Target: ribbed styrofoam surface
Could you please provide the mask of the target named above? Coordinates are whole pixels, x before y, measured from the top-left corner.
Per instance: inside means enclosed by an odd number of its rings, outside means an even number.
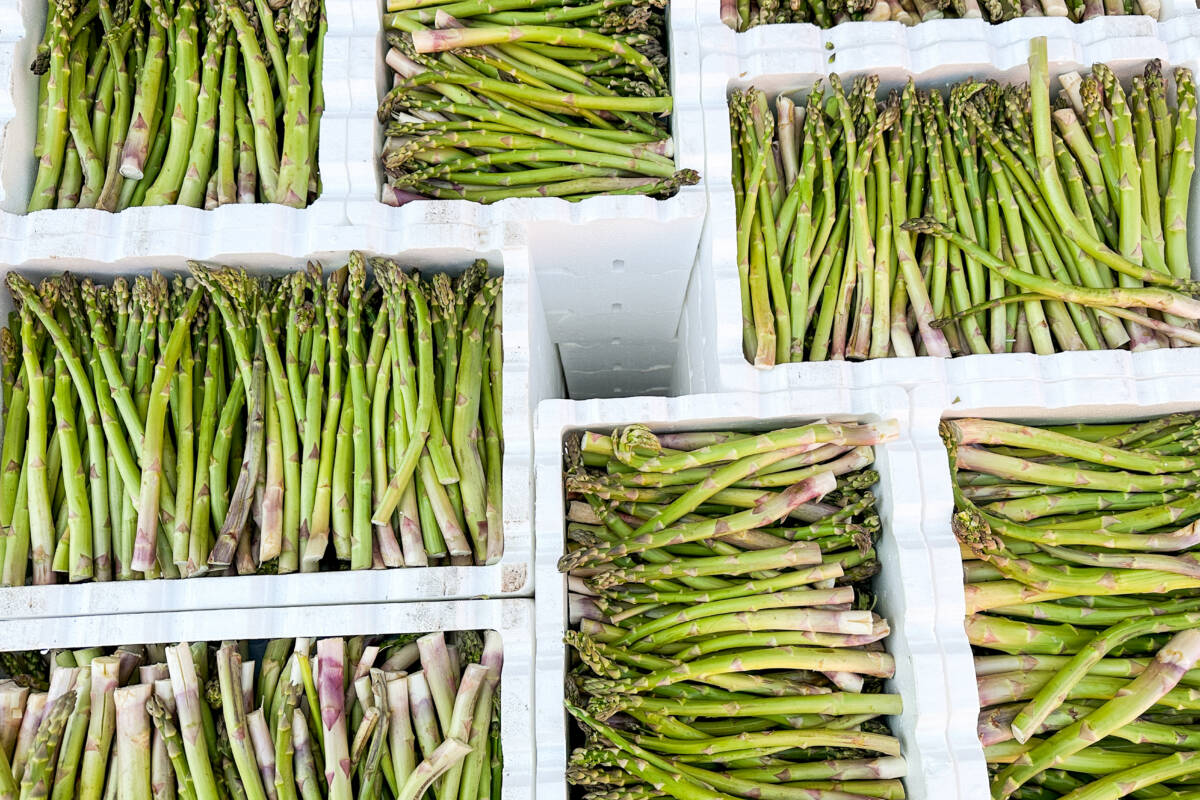
[[[1200,75],[1200,14],[1180,13],[1160,23],[1145,17],[1104,18],[1077,25],[1061,19],[1022,19],[994,26],[971,20],[941,20],[906,28],[897,23],[851,23],[823,32],[810,25],[767,25],[737,35],[702,10],[700,26],[703,47],[701,104],[704,112],[707,173],[710,207],[678,331],[680,346],[673,385],[677,392],[759,389],[765,391],[804,387],[915,386],[926,382],[980,380],[1031,375],[1053,381],[1069,377],[1110,379],[1160,374],[1200,374],[1200,350],[1193,348],[1132,353],[1125,351],[1072,352],[1043,357],[1026,354],[980,355],[941,360],[931,358],[883,359],[861,362],[816,362],[757,369],[743,358],[734,200],[731,181],[730,127],[726,96],[731,90],[754,85],[773,95],[781,91],[805,90],[832,71],[847,78],[866,73],[880,74],[883,90],[902,85],[911,75],[920,87],[939,87],[970,77],[1014,82],[1026,80],[1029,37],[1047,35],[1051,74],[1087,70],[1093,63],[1108,63],[1122,78],[1141,70],[1146,60],[1160,58],[1166,67],[1187,66]],[[1195,275],[1200,276],[1200,171],[1192,182],[1189,227]]]
[[[504,661],[500,682],[501,738],[504,760],[502,800],[526,800],[533,795],[534,757],[532,742],[532,600],[525,599],[429,603],[388,603],[327,606],[317,615],[300,608],[253,609],[235,614],[213,611],[80,617],[53,620],[53,624],[34,620],[0,622],[0,651],[66,649],[127,644],[365,635],[467,630],[495,630],[502,636]]]
[[[383,250],[405,266],[436,267],[455,273],[480,257],[504,273],[503,305],[504,345],[503,383],[505,451],[502,474],[505,547],[501,562],[488,566],[407,568],[330,573],[248,576],[0,588],[0,619],[177,610],[337,604],[351,602],[413,601],[450,598],[532,594],[532,526],[531,421],[538,400],[562,395],[561,373],[547,333],[536,281],[530,280],[525,249],[498,246],[478,249],[429,246],[401,251]],[[104,278],[150,268],[144,260],[112,263],[66,259],[15,265],[0,264],[0,278],[11,269],[27,273],[64,270]],[[259,257],[254,261],[264,269],[295,268],[306,260]],[[184,257],[154,259],[152,266],[167,272],[185,269]],[[328,269],[346,263],[346,252],[314,256]],[[0,290],[0,316],[11,309],[11,299],[6,290]]]
[[[788,426],[821,417],[843,420],[897,419],[902,427],[899,439],[876,448],[880,484],[876,489],[884,529],[877,546],[883,569],[876,581],[877,611],[889,620],[893,631],[886,644],[896,659],[896,675],[890,686],[904,697],[904,714],[890,721],[909,762],[908,793],[915,798],[983,796],[962,793],[963,781],[948,750],[947,733],[952,709],[945,689],[948,679],[939,641],[962,630],[961,617],[950,621],[951,631],[939,630],[947,621],[934,613],[934,599],[962,586],[955,574],[936,571],[922,532],[922,506],[916,454],[908,423],[908,398],[899,388],[869,390],[756,394],[697,395],[672,399],[632,398],[624,400],[546,401],[539,405],[535,430],[536,488],[536,727],[538,760],[537,800],[564,800],[568,794],[564,774],[568,750],[568,723],[563,705],[563,682],[567,661],[563,638],[567,617],[565,578],[557,572],[556,563],[564,551],[564,501],[561,452],[564,434],[589,429],[606,431],[639,421],[658,431],[746,428],[762,430]],[[946,584],[931,594],[928,587]]]
[[[707,204],[704,184],[684,188],[674,197],[661,201],[635,196],[599,197],[576,203],[554,198],[508,200],[488,206],[462,201],[423,201],[392,209],[378,201],[383,176],[377,157],[382,131],[376,117],[377,104],[392,82],[383,60],[382,2],[328,0],[324,64],[325,110],[322,117],[319,158],[323,194],[306,210],[265,204],[225,206],[211,211],[179,207],[133,208],[116,215],[87,208],[24,213],[37,168],[32,153],[36,125],[37,81],[28,68],[45,27],[45,0],[9,0],[0,7],[0,248],[8,248],[0,260],[9,263],[63,257],[104,261],[175,256],[209,259],[247,253],[266,253],[289,257],[355,248],[383,251],[393,232],[438,231],[446,242],[484,243],[501,229],[530,247],[530,260],[552,313],[548,317],[554,341],[587,342],[616,322],[638,339],[668,338],[674,333]],[[699,98],[699,41],[695,27],[696,0],[676,0],[669,5],[671,80],[675,101],[673,131],[677,166],[703,172],[704,149]]]
[[[621,328],[615,328],[612,335],[584,344],[563,343],[559,345],[559,354],[562,361],[570,396],[577,399],[586,399],[600,397],[626,397],[644,395],[663,395],[668,393],[678,344],[673,338],[663,338],[647,341],[639,341],[619,335]]]

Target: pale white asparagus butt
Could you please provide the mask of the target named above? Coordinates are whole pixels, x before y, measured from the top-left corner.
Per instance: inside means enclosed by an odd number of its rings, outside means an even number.
[[[117,800],[146,800],[152,796],[151,771],[151,730],[146,704],[154,689],[150,684],[137,684],[114,690],[115,719],[115,738],[118,776],[117,783]]]
[[[3,749],[5,754],[11,761],[25,711],[26,702],[30,692],[30,688],[19,686],[15,681],[7,680],[0,684],[0,745]]]

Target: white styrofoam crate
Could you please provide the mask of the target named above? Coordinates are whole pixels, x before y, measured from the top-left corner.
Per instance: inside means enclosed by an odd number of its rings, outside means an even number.
[[[672,335],[698,242],[706,204],[704,183],[683,188],[673,197],[662,201],[639,196],[610,196],[570,202],[557,198],[516,198],[485,206],[462,200],[416,201],[396,209],[378,201],[384,178],[377,156],[383,131],[375,116],[378,103],[391,85],[391,71],[382,61],[387,48],[378,12],[371,29],[355,39],[355,51],[372,53],[374,62],[359,57],[352,65],[355,86],[362,90],[370,77],[372,91],[351,98],[356,110],[350,119],[348,216],[352,223],[372,227],[400,227],[437,221],[484,228],[506,223],[518,226],[529,243],[531,264],[546,300],[551,336],[557,341],[584,342],[617,324],[642,339]],[[677,167],[703,171],[703,134],[699,101],[699,43],[694,24],[696,0],[677,0],[668,5],[670,80],[674,101],[672,129]]]
[[[912,389],[912,438],[918,459],[924,508],[924,530],[938,573],[952,578],[937,585],[937,631],[944,633],[940,641],[949,679],[947,690],[952,702],[948,746],[959,768],[965,798],[988,796],[986,763],[976,735],[979,708],[971,649],[961,626],[965,613],[960,550],[949,524],[954,507],[947,453],[937,430],[941,418],[979,417],[1042,424],[1131,420],[1200,409],[1196,377],[1174,375],[1169,377],[1052,381],[1033,376],[1022,379],[924,385]]]
[[[92,209],[53,209],[26,215],[25,211],[38,167],[31,153],[37,122],[37,79],[28,69],[44,32],[47,4],[38,0],[11,0],[0,14],[0,25],[9,22],[0,38],[0,162],[0,242],[9,249],[5,260],[12,262],[54,257],[87,258],[104,261],[185,253],[194,258],[211,258],[250,249],[295,257],[316,251],[366,245],[358,241],[339,246],[335,232],[346,223],[345,199],[348,192],[347,154],[354,143],[348,139],[348,116],[354,111],[342,100],[351,94],[353,51],[347,43],[371,21],[359,4],[349,0],[325,0],[329,24],[323,66],[326,106],[322,119],[318,157],[323,193],[305,210],[270,204],[230,205],[209,211],[178,206],[132,208],[118,214]]]
[[[1200,373],[1200,350],[1191,348],[1142,352],[1114,351],[1071,352],[1042,357],[1029,354],[971,355],[946,360],[927,357],[846,362],[808,362],[758,370],[742,354],[740,291],[736,262],[736,226],[731,174],[728,92],[754,84],[772,96],[781,91],[804,90],[833,71],[847,79],[864,73],[878,73],[884,90],[902,85],[911,75],[921,87],[938,87],[970,77],[1014,82],[1027,80],[1028,37],[1046,34],[1051,76],[1070,70],[1085,71],[1094,63],[1105,62],[1122,78],[1141,70],[1147,60],[1159,58],[1166,67],[1187,66],[1200,75],[1200,14],[1156,23],[1145,17],[1106,18],[1079,25],[1060,20],[1018,20],[1000,25],[952,25],[962,20],[925,23],[907,29],[896,23],[857,23],[828,30],[832,50],[787,46],[787,30],[814,29],[811,25],[763,26],[736,37],[756,36],[754,48],[736,40],[733,46],[704,50],[702,104],[705,114],[706,167],[711,205],[678,331],[680,348],[673,385],[677,392],[755,389],[769,391],[809,386],[854,387],[885,385],[913,386],[945,379],[953,382],[1035,375],[1051,381],[1068,378],[1115,378],[1157,374]],[[1194,275],[1200,278],[1200,171],[1193,180],[1189,216],[1190,245],[1195,259]],[[711,29],[701,26],[706,42]]]
[[[608,430],[639,421],[657,431],[741,429],[768,430],[822,417],[838,420],[899,420],[900,438],[876,448],[876,465],[882,479],[876,491],[884,529],[877,547],[883,569],[875,584],[879,611],[893,626],[886,645],[896,659],[896,675],[889,686],[904,697],[905,713],[890,721],[909,761],[908,792],[911,797],[947,796],[945,787],[961,785],[954,761],[947,755],[946,732],[948,715],[945,667],[940,653],[930,586],[957,580],[934,570],[921,529],[922,506],[915,453],[909,433],[908,397],[896,387],[834,393],[817,391],[767,394],[740,393],[663,398],[544,402],[539,406],[535,430],[536,486],[536,664],[537,800],[565,800],[569,724],[563,707],[566,648],[562,641],[567,621],[566,578],[557,572],[556,562],[563,553],[565,507],[562,480],[563,436],[585,430]],[[961,618],[953,622],[961,630]]]
[[[336,604],[351,602],[409,601],[532,594],[532,416],[539,399],[562,396],[562,380],[554,350],[549,341],[536,281],[530,280],[525,249],[495,246],[479,249],[450,248],[433,240],[420,247],[384,248],[376,252],[396,257],[401,265],[458,272],[477,258],[485,258],[504,275],[502,320],[504,325],[503,420],[505,447],[502,475],[505,547],[502,559],[495,565],[462,567],[453,566],[144,581],[66,584],[0,588],[0,619],[204,609]],[[106,263],[81,260],[52,260],[0,266],[0,277],[13,270],[32,275],[65,269],[99,278],[157,269],[176,272],[185,268],[185,258],[179,257]],[[220,262],[265,270],[299,267],[306,258],[260,257]],[[327,269],[345,264],[346,252],[313,254]],[[12,301],[7,289],[0,289],[0,315],[12,309]]]
[[[0,651],[17,651],[139,644],[303,637],[323,637],[470,630],[494,630],[501,635],[504,659],[500,680],[500,728],[504,760],[502,792],[498,800],[527,800],[533,793],[534,755],[532,744],[532,602],[528,598],[430,603],[387,603],[327,606],[316,615],[303,608],[260,608],[234,614],[218,611],[200,611],[148,614],[115,614],[107,617],[83,616],[45,620],[8,621],[0,623]]]

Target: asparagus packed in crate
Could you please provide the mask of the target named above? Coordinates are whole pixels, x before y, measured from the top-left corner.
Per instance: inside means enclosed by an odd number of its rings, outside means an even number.
[[[192,278],[176,277],[171,285],[158,273],[101,286],[65,273],[33,284],[15,272],[7,279],[17,308],[0,337],[6,414],[0,483],[2,585],[55,583],[60,573],[73,581],[455,564],[491,564],[502,555],[500,475],[502,462],[500,284],[479,261],[454,281],[441,272],[426,280],[387,259],[370,258],[374,281],[368,284],[367,257],[353,251],[346,266],[324,277],[318,267],[257,281],[243,270],[191,264]]]
[[[1174,69],[1174,104],[1160,63],[1153,60],[1126,90],[1107,66],[1098,63],[1085,79],[1072,72],[1059,77],[1062,89],[1052,105],[1044,37],[1031,43],[1029,86],[970,80],[951,86],[947,97],[908,85],[877,103],[878,76],[861,76],[847,93],[836,76],[798,103],[780,94],[773,115],[761,90],[736,91],[730,99],[738,267],[741,283],[744,354],[759,367],[798,361],[971,354],[1191,346],[1200,342],[1200,309],[1188,254],[1187,221],[1197,127],[1195,86],[1189,69]]]
[[[6,797],[125,798],[136,800],[241,798],[245,800],[418,800],[429,797],[469,800],[499,797],[502,757],[499,734],[498,689],[504,654],[498,633],[457,632],[451,645],[443,634],[340,638],[132,646],[0,655],[0,705],[4,710],[4,730],[0,745],[0,790]]]
[[[568,551],[558,566],[568,574],[571,631],[565,637],[577,659],[566,679],[567,705],[587,739],[571,756],[567,778],[594,798],[904,798],[905,760],[883,717],[901,714],[901,698],[881,690],[895,667],[883,644],[889,623],[872,611],[871,579],[881,567],[872,544],[881,530],[874,497],[874,446],[895,437],[898,427],[893,423],[817,423],[765,433],[693,432],[656,435],[637,424],[609,434],[587,432],[568,441]]]
[[[968,637],[974,648],[980,704],[979,733],[992,774],[992,798],[1095,800],[1122,796],[1192,798],[1200,772],[1200,730],[1196,689],[1200,684],[1200,565],[1195,552],[1200,540],[1200,464],[1196,436],[1198,415],[1180,414],[1138,422],[1035,427],[978,419],[947,420],[941,429],[950,454],[956,509],[953,525],[963,551]]]
[[[1104,16],[1147,15],[1157,19],[1161,12],[1161,0],[1031,0],[904,0],[784,0],[719,0],[722,21],[739,32],[762,24],[813,23],[823,28],[850,21],[896,21],[909,26],[925,21],[947,18],[983,19],[992,24],[1023,17],[1067,17],[1073,21],[1080,22]]]
[[[575,200],[600,194],[645,194],[664,197],[699,179],[692,170],[676,171],[668,123],[672,104],[668,82],[664,0],[629,0],[565,6],[525,0],[498,3],[389,0],[383,22],[389,47],[385,62],[395,74],[395,84],[383,99],[378,112],[385,136],[381,158],[386,180],[381,200],[394,206],[417,198],[464,199],[486,203],[514,197],[559,197]]]
[[[28,210],[87,207],[117,212],[131,206],[176,204],[209,208],[228,203],[274,202],[302,208],[319,193],[317,155],[320,121],[324,105],[322,85],[323,42],[326,25],[323,0],[91,0],[47,0],[45,35],[31,68],[39,82],[36,140],[33,155],[38,165]]]

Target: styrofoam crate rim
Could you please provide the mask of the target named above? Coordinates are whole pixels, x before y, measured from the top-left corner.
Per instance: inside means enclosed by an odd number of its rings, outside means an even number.
[[[701,4],[697,22],[702,28],[715,30],[722,29],[730,33],[729,39],[752,40],[755,33],[760,31],[782,36],[805,37],[811,31],[819,35],[841,34],[850,37],[864,30],[891,28],[905,29],[901,22],[889,21],[846,21],[825,30],[812,23],[777,23],[756,26],[746,31],[738,32],[724,24],[720,18],[718,4]],[[923,21],[907,29],[927,26],[942,31],[957,28],[982,28],[986,30],[1021,28],[1049,23],[1056,25],[1064,24],[1082,28],[1106,25],[1134,20],[1157,21],[1143,15],[1127,15],[1114,17],[1100,17],[1079,23],[1043,17],[1022,17],[995,24],[989,23],[980,18],[973,19],[953,18]],[[1164,13],[1157,22],[1160,26],[1180,17],[1185,17],[1197,13],[1197,8],[1184,2],[1166,3]],[[738,41],[738,47],[745,47]]]

